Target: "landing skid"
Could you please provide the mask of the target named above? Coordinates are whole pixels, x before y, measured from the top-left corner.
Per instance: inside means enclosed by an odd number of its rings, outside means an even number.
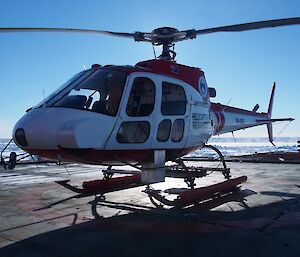
[[[230,170],[227,166],[224,157],[220,151],[215,147],[210,145],[206,145],[202,148],[208,148],[214,151],[218,154],[220,161],[223,167],[200,167],[188,166],[183,162],[189,159],[181,158],[176,161],[178,165],[174,166],[166,167],[166,177],[180,178],[184,178],[185,182],[189,188],[178,195],[177,199],[170,201],[166,197],[162,196],[160,191],[153,189],[148,185],[144,191],[149,196],[150,200],[155,206],[160,207],[161,203],[168,206],[177,207],[182,207],[219,197],[222,197],[237,190],[237,186],[247,180],[246,176],[239,177],[231,180]],[[215,171],[221,172],[226,180],[220,183],[205,187],[195,188],[196,184],[194,179],[204,177],[210,174]],[[193,160],[194,163],[198,161]]]
[[[176,207],[182,207],[212,199],[222,197],[235,191],[239,185],[247,180],[246,176],[239,177],[231,180],[230,169],[227,167],[222,154],[217,148],[208,145],[204,148],[209,148],[217,152],[223,167],[198,167],[185,165],[186,158],[176,160],[177,165],[165,166],[166,177],[179,178],[183,178],[188,187],[188,188],[178,194],[178,197],[174,200],[169,200],[161,194],[160,190],[155,190],[141,181],[141,171],[136,166],[137,170],[120,170],[114,169],[110,166],[105,170],[103,170],[103,180],[84,181],[81,188],[69,184],[69,180],[63,181],[58,181],[57,183],[74,192],[80,194],[76,197],[81,197],[93,195],[100,195],[103,197],[107,193],[146,185],[146,189],[143,191],[148,195],[151,202],[157,207],[161,207],[161,204]],[[195,179],[207,176],[215,171],[221,172],[226,180],[223,182],[209,186],[200,188],[195,188],[196,184]],[[112,177],[116,174],[125,174],[128,176],[116,177]]]
[[[230,179],[220,183],[208,186],[195,189],[189,189],[185,191],[181,192],[175,200],[169,200],[165,197],[161,195],[161,190],[155,190],[148,186],[144,192],[148,194],[150,200],[154,205],[158,207],[162,204],[173,207],[180,207],[180,208],[206,201],[210,199],[214,199],[218,198],[223,197],[237,190],[238,190],[237,186],[247,181],[247,176],[242,176],[234,179]]]
[[[70,180],[58,181],[55,182],[74,192],[79,194],[78,198],[79,197],[81,197],[93,195],[100,195],[104,196],[104,194],[108,193],[136,187],[143,185],[140,181],[141,179],[140,175],[132,175],[128,176],[120,177],[111,178],[113,177],[107,178],[105,178],[100,180],[86,181],[82,183],[82,188],[79,188],[70,184],[69,183]]]

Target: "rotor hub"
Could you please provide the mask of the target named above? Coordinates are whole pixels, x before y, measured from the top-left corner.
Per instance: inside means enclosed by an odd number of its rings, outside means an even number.
[[[186,32],[180,32],[178,29],[170,27],[161,27],[156,29],[155,29],[150,33],[145,33],[143,34],[139,32],[136,32],[137,37],[138,41],[147,41],[152,43],[153,45],[158,46],[162,45],[163,47],[162,53],[159,57],[159,59],[175,60],[176,53],[170,48],[174,47],[175,42],[179,41],[185,38],[187,34]],[[143,40],[141,37],[139,36],[143,36]]]
[[[172,44],[182,39],[187,35],[185,34],[187,33],[178,31],[176,28],[168,27],[162,27],[154,30],[150,33],[144,33],[144,40],[150,41],[152,44],[157,45]]]

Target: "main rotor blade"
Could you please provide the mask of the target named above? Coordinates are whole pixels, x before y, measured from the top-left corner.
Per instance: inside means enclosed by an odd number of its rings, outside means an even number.
[[[134,38],[135,34],[135,33],[116,32],[97,30],[84,29],[64,28],[0,28],[0,33],[20,32],[58,32],[77,33],[84,33],[101,34],[113,36],[124,37],[130,38]]]
[[[291,25],[295,25],[300,24],[300,17],[297,17],[293,18],[279,19],[263,21],[247,23],[219,27],[204,29],[196,30],[196,34],[199,35],[207,34],[211,33],[220,32],[238,32],[252,30],[265,28],[274,27],[284,26]]]

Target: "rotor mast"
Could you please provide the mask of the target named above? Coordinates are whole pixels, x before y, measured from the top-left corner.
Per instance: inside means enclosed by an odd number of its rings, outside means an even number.
[[[165,43],[161,46],[163,47],[162,52],[162,54],[157,58],[160,59],[169,60],[173,60],[174,62],[176,55],[175,51],[171,50],[171,47],[174,46],[174,42],[173,44],[167,43]],[[172,57],[171,55],[172,53]]]

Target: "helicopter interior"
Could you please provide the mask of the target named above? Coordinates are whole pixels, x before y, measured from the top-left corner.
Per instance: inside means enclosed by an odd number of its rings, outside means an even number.
[[[77,109],[90,111],[104,114],[112,116],[116,115],[118,110],[120,101],[126,80],[126,74],[116,71],[99,69],[93,74],[83,81],[79,83],[74,83],[72,87],[67,86],[67,88],[64,92],[63,96],[58,95],[54,96],[51,100],[50,107],[60,107]]]

